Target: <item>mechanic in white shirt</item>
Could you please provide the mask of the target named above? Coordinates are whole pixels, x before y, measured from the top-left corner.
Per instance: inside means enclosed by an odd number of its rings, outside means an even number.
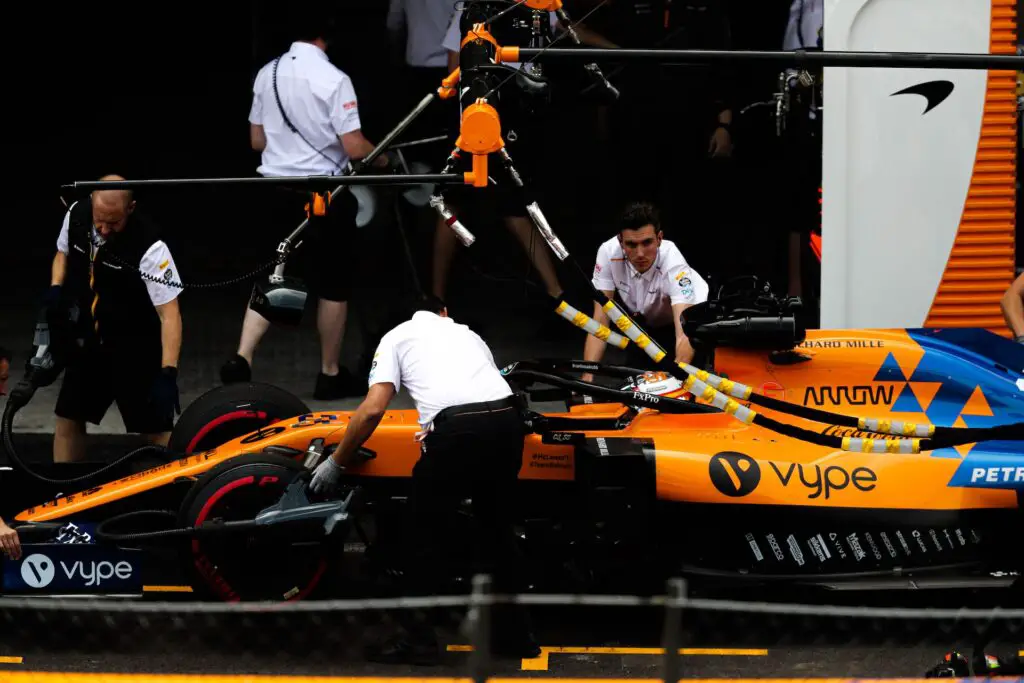
[[[349,163],[364,158],[376,147],[362,134],[357,97],[350,77],[331,63],[326,52],[335,21],[331,14],[309,13],[287,53],[263,66],[256,76],[249,119],[251,148],[262,153],[258,173],[264,176],[342,175]],[[331,400],[361,394],[361,383],[339,363],[350,294],[352,268],[337,267],[339,256],[357,249],[359,233],[354,226],[358,203],[350,190],[333,198],[325,217],[314,217],[302,236],[302,246],[293,254],[305,262],[310,295],[318,297],[317,321],[320,339],[321,363],[313,395],[317,400]],[[245,314],[237,353],[220,369],[223,383],[250,381],[254,352],[271,323],[249,307]],[[310,194],[281,190],[265,193],[267,230],[274,240],[274,246],[305,219],[304,205],[310,201]],[[384,153],[373,164],[385,168],[390,162]]]
[[[690,266],[674,243],[664,239],[658,212],[652,204],[640,202],[627,206],[619,220],[619,234],[603,243],[598,250],[593,275],[593,285],[608,297],[620,301],[627,314],[664,348],[667,338],[675,339],[674,358],[677,363],[693,361],[694,351],[683,331],[680,316],[689,307],[707,300],[709,288],[705,280]],[[588,333],[584,349],[584,361],[600,362],[604,354],[607,343]],[[650,364],[650,358],[632,342],[627,348],[631,363],[644,367]],[[593,319],[602,324],[617,329],[609,320],[601,305],[595,302]],[[592,375],[588,373],[582,376],[583,381],[592,381]]]
[[[439,593],[445,580],[444,552],[449,542],[466,543],[444,523],[454,519],[459,502],[470,496],[486,558],[492,562],[496,592],[517,591],[523,575],[512,525],[515,489],[522,461],[526,430],[521,411],[522,405],[498,369],[489,348],[475,332],[449,318],[445,304],[435,297],[426,297],[409,319],[385,334],[377,347],[365,400],[352,415],[339,445],[315,470],[310,488],[317,493],[333,493],[345,468],[359,460],[358,451],[375,430],[392,399],[404,385],[419,413],[421,456],[414,469],[410,502],[412,553],[407,566],[407,594],[423,596]],[[426,619],[416,622],[410,618],[404,634],[369,652],[370,660],[391,663],[437,663],[439,652],[436,634]],[[509,609],[509,614],[494,618],[493,647],[496,654],[519,658],[536,657],[541,651],[533,640],[525,610]]]
[[[55,408],[54,462],[81,461],[84,456],[86,422],[98,425],[112,403],[116,401],[126,432],[144,435],[151,443],[167,446],[176,412],[180,413],[177,378],[182,328],[178,299],[181,290],[180,279],[173,257],[154,224],[136,211],[136,202],[130,190],[93,191],[90,199],[73,203],[65,214],[51,268],[51,284],[46,297],[47,318],[51,331],[51,350],[66,366]],[[122,176],[107,175],[101,181],[124,181]],[[80,349],[74,340],[84,340]]]

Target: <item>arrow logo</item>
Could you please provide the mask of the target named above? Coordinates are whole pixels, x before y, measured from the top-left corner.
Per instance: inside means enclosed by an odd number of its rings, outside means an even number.
[[[896,92],[891,95],[915,94],[926,98],[928,104],[922,115],[927,113],[947,99],[954,89],[954,84],[946,80],[937,80],[917,84]]]

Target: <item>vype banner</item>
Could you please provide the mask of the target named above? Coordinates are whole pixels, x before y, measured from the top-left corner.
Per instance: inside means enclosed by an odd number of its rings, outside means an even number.
[[[3,594],[142,594],[142,552],[102,547],[90,544],[57,544],[27,544],[22,547],[22,558],[18,561],[4,560],[3,565]]]

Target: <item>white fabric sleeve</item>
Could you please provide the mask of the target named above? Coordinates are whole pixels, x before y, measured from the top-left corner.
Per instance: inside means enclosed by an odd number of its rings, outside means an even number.
[[[348,76],[343,76],[332,94],[329,104],[329,110],[331,114],[331,123],[336,135],[341,136],[361,129],[361,123],[359,115],[357,97],[352,83]]]
[[[448,51],[457,53],[460,51],[461,35],[459,28],[461,16],[463,10],[456,10],[448,27],[441,46]]]
[[[76,204],[72,204],[71,206],[65,214],[60,232],[59,233],[56,244],[57,250],[61,253],[67,255],[69,251],[69,225],[71,209]]]
[[[139,268],[141,272],[159,281],[155,281],[149,277],[143,278],[153,306],[163,305],[177,298],[182,289],[169,283],[180,283],[180,277],[169,249],[163,241],[157,241],[147,251],[141,259]]]
[[[253,87],[253,96],[248,121],[253,124],[259,125],[263,125],[263,107],[261,94],[264,89],[261,82],[264,79],[265,69],[261,69],[256,78]]]
[[[378,383],[391,383],[395,388],[396,394],[401,388],[401,372],[395,344],[395,336],[389,332],[383,336],[375,352],[368,378],[368,387]]]
[[[605,245],[602,245],[598,250],[593,273],[592,283],[595,288],[601,291],[611,291],[615,290],[615,285],[611,271],[611,260]]]
[[[667,269],[665,273],[666,280],[665,287],[669,296],[671,304],[686,304],[690,305],[700,303],[707,300],[709,287],[704,279],[683,260]]]

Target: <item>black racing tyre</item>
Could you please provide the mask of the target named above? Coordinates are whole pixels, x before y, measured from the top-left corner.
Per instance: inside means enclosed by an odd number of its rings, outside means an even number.
[[[194,453],[215,448],[219,445],[254,431],[267,424],[312,412],[303,401],[286,390],[269,384],[248,382],[225,385],[208,391],[193,402],[183,411],[172,432],[168,446],[171,451],[179,453]]]
[[[286,537],[271,538],[263,534],[239,532],[212,535],[191,539],[184,550],[187,571],[197,597],[225,601],[293,601],[308,597],[317,587],[329,567],[326,545],[306,542],[290,544]],[[282,456],[265,453],[253,453],[239,456],[220,463],[200,478],[185,497],[179,512],[179,526],[190,527],[215,519],[226,521],[245,521],[254,519],[259,512],[277,502],[289,484],[305,469],[302,463]]]

